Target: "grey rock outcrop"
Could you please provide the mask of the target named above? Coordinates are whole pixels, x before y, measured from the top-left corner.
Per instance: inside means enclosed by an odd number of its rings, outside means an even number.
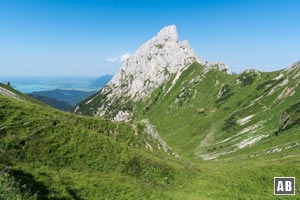
[[[132,105],[136,102],[144,99],[150,96],[154,89],[158,88],[173,76],[175,77],[173,80],[171,87],[176,83],[183,71],[189,67],[192,63],[197,62],[209,68],[216,68],[227,73],[231,73],[227,66],[220,62],[210,63],[201,59],[190,46],[187,40],[180,41],[175,24],[165,27],[155,36],[144,44],[131,56],[124,62],[120,70],[116,73],[112,79],[94,98],[87,101],[84,106],[94,115],[99,116],[106,116],[117,121],[130,121],[133,111]],[[81,113],[81,109],[77,108],[75,112]],[[99,106],[95,108],[95,102],[99,102]]]
[[[180,73],[191,64],[194,62],[202,63],[202,61],[189,45],[188,40],[180,41],[177,33],[176,26],[172,25],[164,28],[154,37],[141,46],[132,56],[128,58],[121,68],[121,69],[112,79],[108,84],[110,86],[114,88],[111,95],[116,96],[129,97],[137,101],[149,96],[153,90],[169,80],[171,74],[175,74]]]

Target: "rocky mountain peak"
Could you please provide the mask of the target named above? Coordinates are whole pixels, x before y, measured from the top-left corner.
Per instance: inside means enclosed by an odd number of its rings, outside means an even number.
[[[161,38],[159,39],[164,39],[174,41],[179,41],[179,37],[177,31],[177,29],[175,25],[169,25],[171,26],[167,26],[160,30],[156,37]]]
[[[176,83],[180,76],[189,66],[195,62],[199,63],[209,68],[216,68],[227,73],[231,73],[225,64],[219,62],[215,63],[210,63],[203,60],[199,57],[191,47],[187,40],[180,41],[175,24],[171,25],[163,28],[153,37],[138,48],[135,53],[124,62],[119,72],[117,72],[109,83],[95,96],[87,101],[84,106],[91,108],[88,110],[93,110],[93,115],[108,116],[117,121],[123,121],[130,120],[133,113],[133,104],[150,96],[154,89],[158,88],[168,81],[173,77],[172,83],[166,92],[167,94]],[[75,112],[82,112],[79,105],[75,110]]]
[[[195,62],[203,63],[202,62],[198,55],[192,49],[187,41],[180,41],[178,36],[176,26],[174,25],[164,27],[156,36],[155,36],[140,47],[123,65],[120,70],[113,78],[109,84],[110,86],[114,87],[114,93],[118,96],[123,96],[132,97],[136,100],[140,100],[149,95],[154,89],[158,87],[170,78],[170,75],[180,73],[191,64]],[[122,90],[115,89],[120,87],[122,85]]]

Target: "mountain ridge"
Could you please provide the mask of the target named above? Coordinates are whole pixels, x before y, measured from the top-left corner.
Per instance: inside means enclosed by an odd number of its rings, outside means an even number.
[[[209,68],[216,68],[226,73],[231,74],[228,66],[220,62],[212,63],[202,60],[194,51],[190,46],[187,40],[180,41],[177,33],[177,29],[175,25],[171,25],[165,27],[155,36],[139,47],[136,52],[125,61],[120,70],[116,73],[108,84],[96,95],[77,105],[73,111],[76,113],[81,113],[83,112],[81,107],[87,107],[89,103],[91,108],[89,114],[97,116],[106,116],[118,121],[128,121],[132,118],[133,110],[131,107],[132,103],[148,98],[152,91],[160,86],[174,76],[175,78],[172,86],[180,76],[182,72],[186,70],[188,66],[195,62],[201,63]],[[118,112],[112,112],[107,108],[112,107],[120,107],[120,106],[124,108]],[[95,107],[93,106],[100,103],[100,107]],[[101,96],[105,96],[104,100]]]
[[[42,91],[38,91],[30,93],[28,94],[31,95],[38,95],[56,99],[61,101],[65,101],[66,102],[72,106],[76,105],[76,104],[94,94],[95,92],[96,91],[92,91],[86,92],[88,91],[74,90],[56,89],[54,90]]]
[[[54,98],[49,97],[36,94],[28,94],[28,96],[29,96],[48,105],[57,109],[64,111],[69,111],[72,107],[71,105],[64,101],[58,100]]]
[[[171,199],[160,188],[170,189],[178,184],[176,176],[188,176],[184,167],[189,167],[174,157],[170,149],[160,149],[157,145],[164,146],[163,141],[153,137],[151,132],[147,131],[143,125],[137,125],[114,122],[101,118],[93,118],[60,111],[47,106],[43,106],[36,101],[28,101],[16,99],[12,96],[5,96],[0,92],[0,119],[1,123],[0,132],[0,192],[1,198],[8,200],[23,199],[74,199],[74,195],[78,199],[140,199],[144,197],[154,199]]]
[[[240,74],[232,75],[217,66],[194,62],[184,67],[181,73],[170,74],[168,79],[142,99],[135,99],[131,96],[112,96],[113,87],[107,87],[83,101],[76,107],[77,113],[87,114],[98,117],[81,116],[56,110],[28,99],[24,101],[14,97],[14,95],[26,96],[4,85],[0,87],[10,91],[11,95],[0,95],[0,196],[7,200],[25,197],[28,193],[34,199],[161,199],[274,199],[273,177],[295,177],[298,181],[300,172],[300,140],[299,136],[300,124],[300,62],[296,62],[285,69],[273,72],[262,72],[255,70],[247,70]],[[107,109],[104,116],[113,120],[106,119],[97,115],[101,106]],[[17,182],[13,185],[17,190],[7,190],[7,186],[11,186],[11,178]],[[121,122],[128,113],[127,123]]]
[[[289,107],[297,105],[299,96],[296,91],[300,83],[300,62],[296,62],[281,70],[273,72],[261,72],[257,70],[246,70],[240,74],[232,75],[217,68],[195,62],[186,67],[181,73],[174,74],[166,81],[152,91],[149,96],[139,100],[135,100],[129,97],[123,98],[111,98],[112,94],[109,90],[115,90],[113,86],[109,85],[89,99],[81,103],[75,112],[96,116],[104,106],[108,112],[104,112],[102,116],[118,121],[140,121],[147,120],[160,136],[174,151],[185,157],[191,157],[195,155],[205,160],[211,160],[238,155],[246,149],[250,152],[266,141],[272,142],[279,133],[285,131],[287,127],[296,126],[288,130],[293,132],[297,126],[298,119]],[[262,149],[260,155],[272,150]],[[287,148],[290,144],[283,145],[281,149]],[[243,156],[254,156],[251,153]],[[288,123],[281,125],[281,121]]]

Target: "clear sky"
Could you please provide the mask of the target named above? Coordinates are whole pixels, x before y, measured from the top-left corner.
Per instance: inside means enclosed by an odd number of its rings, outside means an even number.
[[[196,52],[204,59],[210,61],[223,61],[234,71],[239,72],[248,68],[254,68],[264,71],[271,71],[283,68],[296,61],[300,60],[300,1],[294,0],[188,0],[126,0],[120,1],[92,0],[0,0],[0,76],[99,76],[105,74],[113,74],[122,66],[120,55],[132,54],[139,46],[157,33],[162,27],[172,24],[176,25],[181,39],[187,39]]]

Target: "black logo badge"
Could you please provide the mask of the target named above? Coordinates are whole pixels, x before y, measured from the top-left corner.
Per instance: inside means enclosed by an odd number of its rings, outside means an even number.
[[[295,177],[274,177],[274,195],[295,195]]]

